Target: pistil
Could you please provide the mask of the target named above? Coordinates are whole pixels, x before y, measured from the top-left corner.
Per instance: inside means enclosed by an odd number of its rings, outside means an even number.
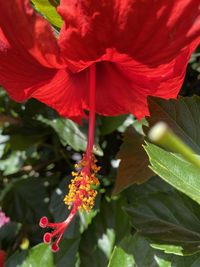
[[[90,67],[89,78],[89,102],[90,108],[89,121],[88,140],[86,152],[86,158],[88,161],[88,162],[90,166],[92,153],[94,142],[95,124],[95,112],[96,94],[96,70],[95,65],[93,65]]]
[[[89,71],[89,118],[88,141],[86,151],[82,158],[81,162],[75,165],[77,171],[72,173],[73,178],[69,187],[69,193],[65,196],[64,201],[65,203],[71,211],[68,217],[63,222],[55,223],[50,223],[46,217],[42,217],[40,221],[40,227],[45,228],[50,228],[54,230],[50,233],[45,233],[43,237],[44,243],[49,244],[54,240],[51,246],[52,251],[57,252],[59,249],[59,243],[65,231],[77,213],[78,210],[82,211],[83,210],[89,212],[94,205],[95,198],[98,192],[94,188],[94,186],[98,186],[99,182],[96,175],[100,168],[96,164],[96,160],[92,152],[94,143],[95,123],[95,113],[96,91],[96,70],[95,65],[91,65]]]

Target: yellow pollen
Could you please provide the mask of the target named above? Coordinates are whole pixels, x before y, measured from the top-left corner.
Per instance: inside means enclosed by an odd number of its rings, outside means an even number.
[[[77,203],[79,210],[85,210],[88,212],[93,208],[95,199],[97,192],[94,188],[95,187],[99,185],[99,181],[97,177],[96,178],[96,173],[101,169],[96,164],[97,161],[93,155],[92,156],[90,164],[90,170],[86,172],[84,169],[88,166],[88,162],[86,160],[85,155],[83,155],[83,158],[80,163],[76,164],[75,167],[80,170],[76,172],[72,172],[72,176],[74,177],[69,186],[69,193],[65,196],[64,201],[64,202],[68,207],[69,209],[75,203]]]

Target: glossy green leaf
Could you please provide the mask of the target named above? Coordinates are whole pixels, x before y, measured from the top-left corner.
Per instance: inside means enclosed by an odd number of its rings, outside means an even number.
[[[37,10],[43,14],[50,22],[51,23],[56,26],[56,27],[61,28],[63,21],[59,14],[57,13],[56,8],[56,3],[54,3],[54,0],[32,0]]]
[[[87,142],[87,135],[84,130],[83,132],[83,127],[77,126],[79,125],[69,119],[65,119],[60,117],[55,117],[50,119],[46,118],[41,115],[37,116],[37,120],[38,120],[51,127],[52,127],[57,134],[63,146],[70,145],[74,150],[79,151],[84,151],[86,150]],[[103,151],[102,150],[97,143],[95,145],[93,150],[94,154],[101,156],[103,155]]]
[[[171,267],[171,260],[173,256],[167,256],[162,252],[156,250],[152,248],[151,247],[148,241],[143,237],[138,234],[133,235],[135,236],[127,236],[117,245],[113,251],[113,253],[109,263],[108,267]]]
[[[111,256],[111,258],[109,262],[108,267],[131,267],[135,266],[135,262],[133,254],[133,245],[134,243],[131,237],[124,239],[123,242],[123,246],[121,243],[121,246],[115,246],[115,247]]]
[[[118,193],[129,186],[133,184],[139,184],[143,183],[152,177],[153,173],[148,167],[149,161],[147,156],[142,146],[144,139],[144,137],[135,131],[133,127],[129,127],[124,135],[124,141],[116,157],[121,160],[118,170],[117,175],[116,182],[114,190],[114,194]]]
[[[118,247],[115,247],[109,264],[108,267],[131,267],[135,266],[135,264],[133,256],[128,254],[122,249]]]
[[[31,249],[29,252],[27,257],[24,261],[19,267],[34,267],[38,266],[45,267],[55,267],[53,259],[53,254],[49,246],[45,244],[39,244]]]
[[[172,256],[171,255],[167,257],[166,257],[164,253],[156,250],[152,248],[147,240],[142,236],[137,233],[131,238],[131,240],[129,236],[129,243],[124,243],[127,240],[123,240],[123,242],[121,245],[125,251],[132,251],[136,265],[133,267],[171,267],[171,260]],[[142,251],[142,255],[141,257],[141,253]]]
[[[177,189],[184,193],[191,198],[200,204],[200,173],[199,169],[190,163],[186,161],[176,154],[168,152],[150,143],[146,144],[145,149],[149,157],[151,165],[151,169],[163,179]]]
[[[50,126],[55,130],[59,137],[61,142],[64,146],[69,145],[75,150],[78,151],[85,151],[87,143],[87,137],[79,128],[77,124],[70,120],[58,117],[52,119],[48,119],[42,116],[38,116],[38,120]]]
[[[172,255],[166,254],[161,251],[151,248],[149,241],[140,235],[136,234],[133,236],[128,236],[123,239],[113,252],[112,256],[109,263],[108,267],[120,267],[127,266],[122,264],[127,261],[131,258],[135,261],[131,266],[132,267],[188,267],[199,267],[200,261],[200,254],[196,254],[189,256],[182,256]],[[118,255],[119,257],[120,255],[119,262],[117,260]],[[121,259],[124,259],[124,262],[120,262]],[[125,260],[125,254],[128,257]],[[121,265],[118,263],[122,263]]]
[[[143,235],[151,239],[152,243],[167,245],[175,245],[174,250],[169,246],[164,246],[166,252],[176,254],[179,250],[179,254],[183,254],[185,255],[200,251],[200,206],[189,198],[173,190],[172,188],[170,192],[167,185],[167,189],[162,190],[151,187],[151,185],[157,186],[156,184],[149,181],[150,186],[140,186],[138,190],[131,189],[127,196],[131,204],[124,208],[130,217],[132,225]]]
[[[44,186],[42,178],[29,178],[27,179],[19,179],[14,182],[10,183],[8,187],[3,191],[1,193],[1,201],[3,209],[6,210],[6,214],[14,221],[20,222],[37,223],[44,213],[48,213],[48,206],[45,200],[46,196],[47,198],[46,190]]]
[[[55,254],[51,252],[50,246],[49,246],[45,244],[41,244],[30,249],[31,250],[21,251],[17,251],[17,252],[13,254],[13,256],[8,259],[5,267],[31,267],[29,266],[36,267],[52,267],[66,267],[66,263],[68,267],[75,267],[76,264],[78,260],[78,256],[77,253],[78,249],[79,239],[66,239],[64,238],[60,246],[60,250],[56,253]]]

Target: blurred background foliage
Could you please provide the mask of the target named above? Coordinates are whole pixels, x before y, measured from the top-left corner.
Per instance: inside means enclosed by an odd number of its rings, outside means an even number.
[[[126,115],[115,117],[105,117],[97,116],[96,125],[96,137],[94,151],[101,169],[99,176],[101,184],[95,206],[91,213],[80,213],[72,223],[62,239],[60,251],[56,254],[52,253],[49,247],[42,243],[43,230],[39,228],[38,223],[41,216],[47,216],[51,220],[59,221],[64,219],[69,212],[63,201],[71,178],[70,174],[86,147],[88,126],[86,120],[81,127],[70,120],[59,117],[54,111],[34,99],[22,104],[15,103],[8,97],[2,88],[0,91],[0,207],[5,214],[10,217],[10,222],[0,228],[0,249],[7,252],[6,267],[37,267],[89,267],[137,267],[200,267],[200,204],[193,195],[193,191],[187,193],[190,184],[185,183],[174,184],[168,180],[161,170],[156,171],[152,144],[147,144],[145,148],[150,156],[155,173],[148,168],[149,160],[143,147],[147,125],[159,120],[165,116],[173,128],[181,125],[181,130],[180,136],[200,154],[200,149],[198,132],[200,131],[199,118],[200,101],[198,96],[200,92],[200,49],[192,55],[188,68],[184,84],[180,93],[184,97],[174,102],[154,99],[150,99],[151,119],[136,121],[132,115]],[[58,1],[51,1],[47,6],[41,1],[34,0],[37,9],[50,20],[58,31],[61,21],[52,14]],[[195,171],[191,179],[199,176]],[[166,112],[160,112],[155,112],[158,108]],[[174,111],[179,116],[173,117]],[[195,184],[198,191],[200,186]],[[156,176],[155,172],[163,178]],[[157,151],[157,155],[163,151]],[[179,169],[180,175],[184,176]]]

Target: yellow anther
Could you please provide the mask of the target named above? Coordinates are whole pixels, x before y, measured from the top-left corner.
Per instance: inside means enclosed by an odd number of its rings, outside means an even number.
[[[72,176],[74,177],[69,186],[69,191],[68,195],[65,196],[64,201],[66,205],[70,208],[73,203],[77,202],[79,206],[79,210],[85,210],[88,212],[91,210],[94,205],[94,201],[97,194],[97,190],[94,190],[93,186],[98,186],[99,182],[96,176],[95,177],[96,173],[100,170],[100,167],[97,167],[96,163],[97,161],[94,156],[91,157],[90,168],[88,172],[88,168],[84,168],[86,167],[88,163],[86,160],[86,158],[84,154],[81,162],[75,165],[76,168],[80,170],[76,172],[72,172]]]

